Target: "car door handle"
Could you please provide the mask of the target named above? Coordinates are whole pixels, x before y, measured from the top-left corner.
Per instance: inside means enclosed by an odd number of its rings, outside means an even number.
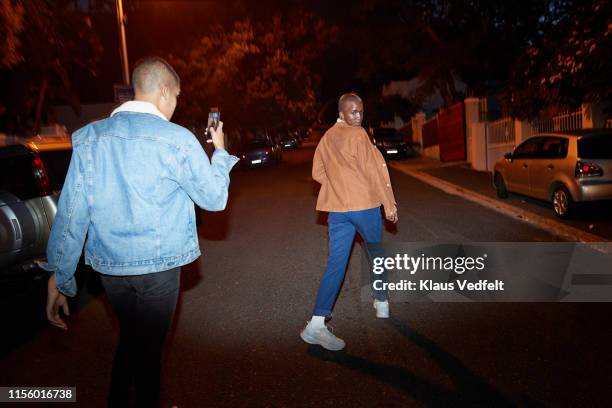
[[[546,167],[550,170],[553,170],[554,169],[554,165],[550,164]]]

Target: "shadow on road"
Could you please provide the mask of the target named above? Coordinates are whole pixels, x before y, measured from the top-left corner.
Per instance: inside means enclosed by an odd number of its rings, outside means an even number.
[[[389,319],[388,324],[402,335],[424,350],[437,365],[444,370],[456,387],[452,389],[435,383],[412,372],[403,367],[371,361],[362,357],[351,355],[345,352],[334,352],[328,351],[318,346],[309,346],[307,355],[326,361],[332,362],[346,368],[361,372],[388,384],[406,393],[429,406],[481,406],[512,407],[517,405],[466,367],[457,358],[423,335],[394,319]],[[529,404],[529,400],[523,396],[523,404]]]
[[[216,241],[226,240],[230,232],[230,221],[232,218],[233,203],[241,194],[231,190],[227,205],[225,210],[217,212],[212,212],[203,210],[196,206],[196,220],[198,233],[199,237],[207,240]]]

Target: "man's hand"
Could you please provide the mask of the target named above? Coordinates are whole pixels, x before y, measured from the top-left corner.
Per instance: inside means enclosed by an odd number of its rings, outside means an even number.
[[[212,140],[212,142],[215,148],[220,149],[225,149],[225,143],[223,131],[223,122],[219,121],[219,123],[216,131],[212,126],[209,130],[211,134]]]
[[[386,210],[385,208],[385,218],[389,221],[395,224],[398,220],[398,216],[397,209],[394,205],[393,209],[390,210]]]
[[[66,316],[69,316],[69,310],[67,300],[65,296],[59,292],[56,286],[56,278],[54,273],[48,280],[48,293],[46,309],[47,318],[51,324],[67,331],[67,326],[60,316],[60,308]]]

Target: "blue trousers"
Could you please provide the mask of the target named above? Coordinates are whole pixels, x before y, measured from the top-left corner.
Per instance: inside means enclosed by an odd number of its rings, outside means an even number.
[[[313,315],[330,317],[335,302],[344,278],[352,245],[357,231],[366,243],[380,243],[382,239],[382,220],[380,207],[370,209],[346,212],[330,212],[328,218],[329,244],[329,252],[326,270],[322,278],[316,300]],[[374,291],[375,298],[379,300],[387,300],[387,291]],[[370,253],[366,244],[365,248],[370,262],[376,254]]]

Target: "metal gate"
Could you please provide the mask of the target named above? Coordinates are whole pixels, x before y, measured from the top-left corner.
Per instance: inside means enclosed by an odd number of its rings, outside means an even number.
[[[433,146],[438,145],[438,120],[436,115],[434,117],[425,122],[422,129],[422,147],[427,148]]]
[[[437,139],[439,143],[440,153],[440,160],[444,162],[466,160],[466,154],[465,123],[464,107],[463,103],[457,103],[446,110],[438,113],[438,132]]]
[[[516,143],[515,128],[515,121],[510,118],[503,118],[498,120],[490,122],[486,122],[485,127],[485,143],[486,165],[486,170],[493,171],[495,163],[499,160],[504,157],[504,154],[512,151]]]

